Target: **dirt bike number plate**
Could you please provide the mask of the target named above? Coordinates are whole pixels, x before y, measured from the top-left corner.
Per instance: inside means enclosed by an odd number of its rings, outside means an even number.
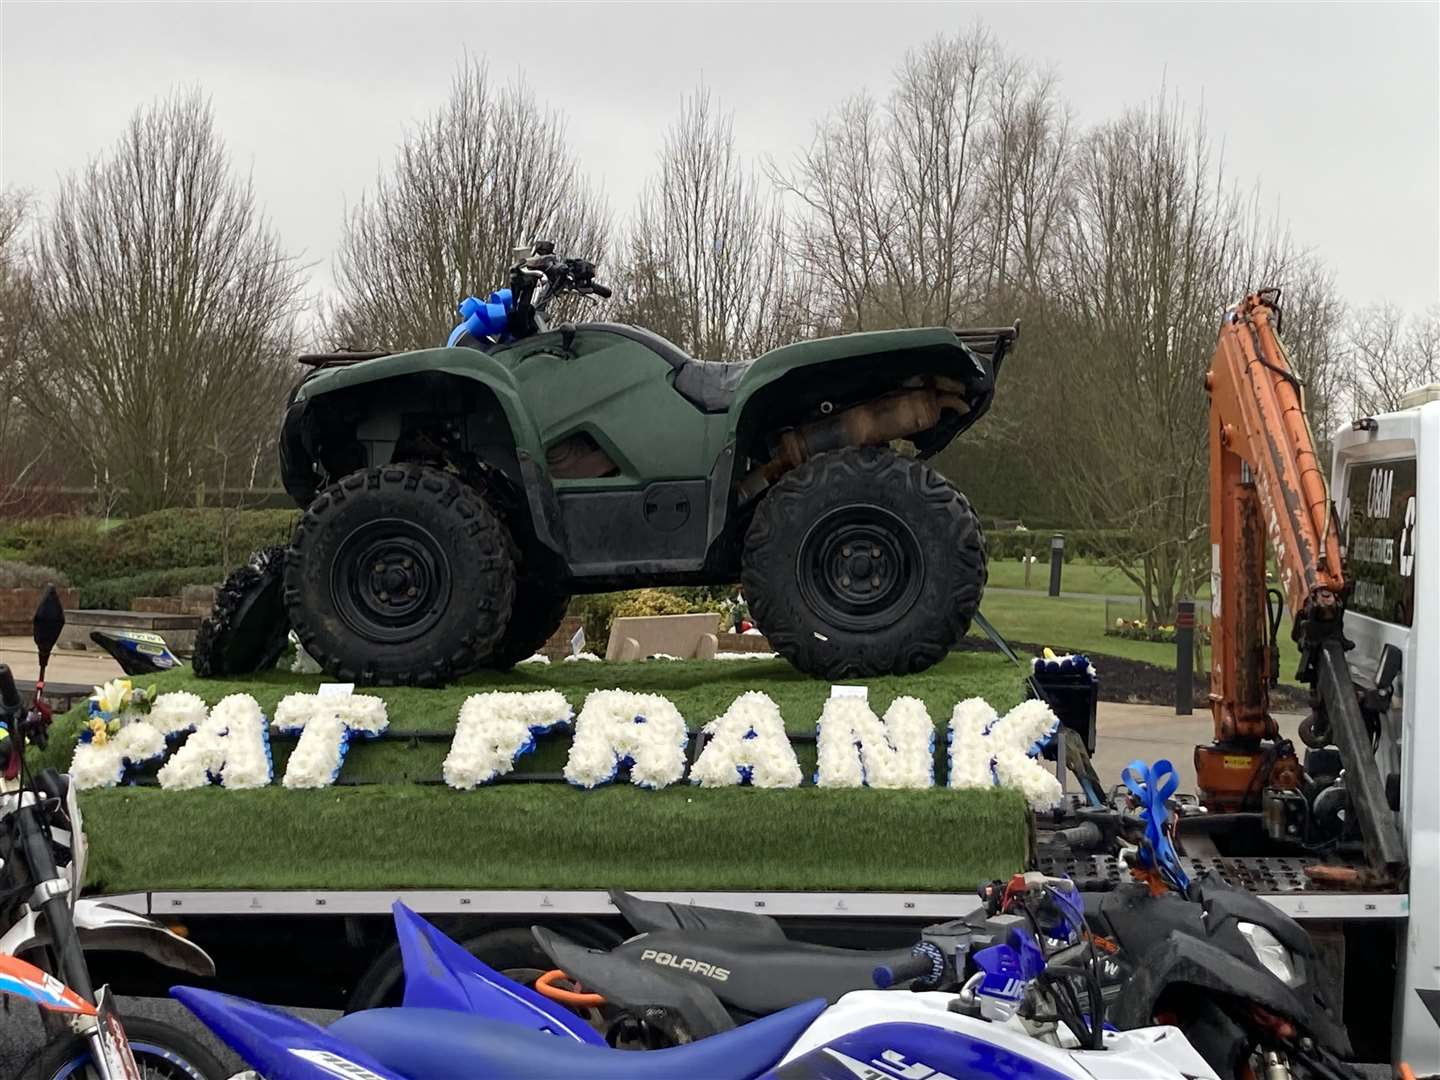
[[[108,986],[101,988],[97,995],[97,1033],[95,1042],[108,1074],[114,1080],[144,1080],[132,1052],[118,1015],[115,1011]]]

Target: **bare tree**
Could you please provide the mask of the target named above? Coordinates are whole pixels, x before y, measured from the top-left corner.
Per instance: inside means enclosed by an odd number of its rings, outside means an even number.
[[[658,170],[645,188],[627,234],[616,316],[653,328],[701,359],[716,360],[755,355],[803,334],[808,321],[805,282],[786,258],[785,221],[778,201],[770,197],[742,162],[735,145],[730,117],[718,114],[708,90],[701,88],[685,101],[660,153]]]
[[[1347,331],[1350,405],[1357,416],[1396,410],[1406,392],[1419,386],[1440,380],[1440,306],[1433,306],[1423,314],[1407,318],[1394,304],[1368,306],[1356,313]]]
[[[800,153],[789,170],[771,170],[779,187],[803,209],[803,224],[797,232],[797,254],[803,266],[824,284],[826,298],[843,329],[870,329],[894,326],[946,325],[975,312],[982,301],[994,252],[993,235],[984,228],[986,153],[993,82],[1004,61],[986,31],[979,27],[950,39],[938,38],[907,54],[897,74],[896,84],[883,109],[866,95],[850,99],[818,129],[810,146]]]
[[[24,191],[6,190],[0,193],[0,511],[15,512],[25,508],[36,482],[53,481],[60,471],[58,464],[49,454],[49,438],[26,408],[21,397],[24,362],[33,340],[33,279],[24,237],[31,208],[30,198]]]
[[[982,145],[984,156],[985,226],[989,239],[983,262],[987,272],[985,292],[1003,305],[1021,292],[1031,299],[1043,297],[1047,273],[1053,260],[1070,187],[1072,144],[1070,112],[1060,99],[1054,75],[1037,71],[1020,60],[997,62],[989,93],[990,124]]]
[[[802,210],[795,234],[794,257],[803,273],[819,284],[821,301],[841,330],[875,329],[871,316],[872,298],[884,273],[883,251],[895,231],[894,210],[884,175],[883,120],[874,101],[864,94],[845,101],[835,115],[818,128],[812,144],[800,153],[790,173],[771,171],[777,186],[797,202]]]
[[[1148,620],[1167,621],[1179,594],[1193,591],[1203,559],[1208,490],[1203,376],[1213,352],[1221,306],[1241,288],[1233,282],[1245,232],[1238,200],[1226,191],[1221,170],[1211,159],[1201,118],[1188,127],[1181,111],[1162,100],[1093,131],[1080,149],[1073,202],[1068,211],[1057,281],[1068,327],[1054,380],[1064,389],[1040,438],[1049,438],[1058,482],[1066,493],[1073,520],[1086,526],[1114,531],[1110,557],[1141,589]]]
[[[260,214],[249,182],[233,176],[209,105],[199,92],[189,90],[137,112],[112,151],[63,183],[35,247],[34,342],[23,390],[27,402],[94,473],[124,490],[129,509],[146,510],[180,503],[205,469],[201,451],[216,442],[232,447],[273,444],[298,302],[300,273]]]
[[[555,240],[558,251],[598,260],[604,251],[609,217],[602,200],[588,188],[568,147],[560,114],[542,109],[524,81],[497,90],[482,62],[470,60],[455,74],[448,102],[407,137],[390,172],[350,215],[334,268],[341,299],[328,316],[327,336],[336,344],[403,348],[442,344],[456,321],[456,303],[470,293],[483,295],[506,283],[515,246],[541,239]]]
[[[1347,310],[1336,288],[1331,271],[1311,255],[1295,259],[1283,278],[1261,283],[1280,287],[1282,313],[1280,334],[1285,350],[1304,389],[1304,403],[1322,467],[1328,472],[1331,461],[1331,437],[1347,416],[1346,390],[1347,360],[1343,333]]]

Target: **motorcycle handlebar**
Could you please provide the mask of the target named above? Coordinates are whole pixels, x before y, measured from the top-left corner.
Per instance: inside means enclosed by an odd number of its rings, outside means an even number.
[[[927,943],[920,943],[911,956],[896,963],[877,965],[872,972],[872,981],[878,989],[887,989],[899,983],[920,979],[930,984],[938,982],[944,968],[944,959],[936,947]]]

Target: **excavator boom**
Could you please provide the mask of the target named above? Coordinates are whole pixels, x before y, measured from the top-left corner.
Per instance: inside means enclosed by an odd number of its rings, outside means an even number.
[[[1390,867],[1402,858],[1398,829],[1386,804],[1345,655],[1343,617],[1347,586],[1342,565],[1341,536],[1304,408],[1303,391],[1278,336],[1278,291],[1262,289],[1226,311],[1206,385],[1210,398],[1212,653],[1210,700],[1215,728],[1215,743],[1196,749],[1197,779],[1207,807],[1222,811],[1260,810],[1266,788],[1299,789],[1305,776],[1291,744],[1282,739],[1269,709],[1269,689],[1278,676],[1278,633],[1283,607],[1289,612],[1302,660],[1298,676],[1312,687],[1315,709],[1311,731],[1334,739],[1345,762],[1349,791],[1373,862]],[[1266,583],[1266,539],[1273,554],[1281,589],[1272,591]]]

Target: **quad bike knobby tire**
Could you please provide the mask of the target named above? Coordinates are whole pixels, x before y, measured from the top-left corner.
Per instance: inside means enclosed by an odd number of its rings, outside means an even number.
[[[801,671],[830,679],[913,673],[935,665],[966,632],[980,604],[988,572],[981,526],[964,496],[928,465],[879,448],[856,448],[820,454],[786,474],[762,500],[745,537],[741,583],[756,623],[777,651]]]
[[[503,637],[516,595],[512,541],[502,523],[479,496],[449,473],[420,465],[391,465],[354,472],[319,494],[300,520],[287,555],[283,594],[291,622],[304,648],[327,672],[347,681],[383,685],[440,685],[485,663]]]
[[[517,579],[514,603],[505,632],[485,665],[503,671],[532,656],[547,642],[563,620],[569,605],[570,595],[557,589],[529,565]]]
[[[201,623],[196,635],[191,663],[196,675],[202,677],[226,677],[272,669],[288,643],[289,622],[283,601],[284,547],[274,546],[254,551],[247,564],[230,573],[218,591],[212,611]]]

